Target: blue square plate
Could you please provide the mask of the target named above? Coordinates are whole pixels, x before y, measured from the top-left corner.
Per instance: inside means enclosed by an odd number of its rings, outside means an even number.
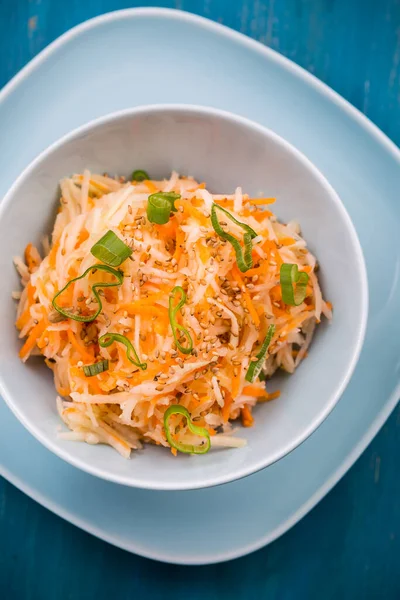
[[[87,121],[111,111],[148,103],[192,103],[214,106],[241,114],[269,127],[299,148],[326,176],[339,193],[356,226],[366,259],[370,291],[370,313],[365,344],[357,369],[342,399],[327,420],[302,446],[276,464],[249,478],[216,488],[187,492],[154,492],[127,488],[96,479],[69,466],[43,448],[15,419],[3,402],[0,406],[0,473],[30,496],[73,523],[118,546],[147,557],[183,564],[205,564],[241,556],[274,540],[307,513],[345,473],[375,435],[396,404],[399,393],[400,320],[396,317],[400,294],[398,236],[400,221],[398,194],[400,179],[400,152],[374,125],[327,87],[288,60],[248,38],[199,17],[164,9],[137,9],[108,14],[81,25],[54,42],[17,75],[0,94],[0,119],[3,127],[0,142],[0,196],[32,158],[61,135]]]

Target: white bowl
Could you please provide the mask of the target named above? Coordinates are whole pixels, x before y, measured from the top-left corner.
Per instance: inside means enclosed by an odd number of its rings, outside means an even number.
[[[200,488],[228,482],[250,474],[280,459],[305,440],[321,423],[335,406],[351,376],[361,349],[366,325],[368,297],[366,272],[361,248],[351,220],[334,190],[317,169],[297,150],[271,131],[241,117],[215,109],[181,105],[162,105],[126,110],[96,120],[64,137],[39,155],[19,177],[7,194],[0,208],[0,259],[2,279],[0,290],[0,315],[2,326],[2,343],[0,347],[0,390],[9,407],[30,432],[50,450],[72,464],[92,474],[122,484],[150,489],[171,490]],[[332,324],[323,323],[318,329],[307,357],[293,376],[279,376],[280,399],[255,408],[255,426],[241,431],[249,443],[244,449],[214,450],[205,455],[174,457],[164,449],[147,445],[144,450],[133,453],[131,460],[125,460],[109,447],[88,445],[59,439],[56,434],[60,422],[55,403],[56,394],[51,373],[40,358],[32,358],[24,366],[17,357],[20,345],[15,328],[15,304],[10,293],[20,286],[12,261],[13,256],[21,254],[28,241],[38,243],[43,233],[51,231],[57,202],[58,182],[63,176],[84,170],[129,175],[135,168],[144,168],[155,178],[167,177],[173,169],[205,181],[209,189],[216,192],[231,192],[239,185],[252,196],[277,196],[276,213],[282,221],[297,219],[310,248],[317,256],[321,267],[320,280],[325,297],[334,304],[334,318]]]

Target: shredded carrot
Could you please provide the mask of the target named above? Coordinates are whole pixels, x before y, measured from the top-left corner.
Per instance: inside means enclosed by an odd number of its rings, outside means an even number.
[[[52,270],[56,268],[56,258],[60,243],[58,239],[53,245],[50,251],[48,256],[49,266]]]
[[[245,274],[246,277],[251,277],[257,275],[264,275],[268,270],[268,263],[264,260],[258,267],[254,267],[246,271]]]
[[[241,215],[245,217],[249,217],[249,216],[253,217],[256,221],[261,222],[270,217],[274,215],[271,211],[265,210],[260,211],[260,210],[255,211],[253,210],[244,209],[241,214]]]
[[[58,386],[57,391],[60,396],[68,397],[70,394],[70,390],[69,388],[59,387]]]
[[[83,345],[82,345],[78,342],[78,338],[77,338],[74,333],[70,328],[67,333],[68,337],[68,339],[71,344],[80,355],[84,361],[93,361],[93,355],[88,352]]]
[[[177,223],[176,218],[170,218],[167,224],[161,225],[153,224],[154,229],[157,233],[160,238],[165,240],[169,239],[174,240],[179,230],[177,227]]]
[[[27,295],[28,303],[30,306],[34,304],[36,302],[35,301],[34,297],[36,292],[36,288],[29,282],[27,286]]]
[[[260,388],[254,385],[247,385],[243,388],[242,393],[243,395],[257,397],[264,395],[266,393],[264,388],[260,389]]]
[[[296,241],[294,238],[290,237],[284,237],[279,239],[279,244],[283,245],[284,246],[288,246],[292,245],[297,242]]]
[[[40,258],[39,254],[37,250],[33,245],[32,243],[28,243],[25,250],[25,261],[28,267],[30,273],[31,273],[37,268],[40,263]]]
[[[126,310],[129,314],[134,315],[138,314],[143,316],[152,317],[159,317],[164,318],[168,316],[168,309],[161,305],[153,306],[150,297],[148,302],[146,299],[120,305],[119,310]]]
[[[235,376],[234,375],[232,382],[232,398],[235,399],[236,399],[239,394],[240,384],[240,379],[239,375]]]
[[[203,226],[209,225],[209,219],[206,218],[205,215],[192,205],[189,201],[180,199],[175,202],[175,207],[184,207],[184,213],[188,216],[192,217],[196,220]]]
[[[87,230],[85,228],[83,229],[82,229],[77,239],[77,241],[75,245],[75,249],[76,249],[85,241],[89,238],[89,234]]]
[[[204,265],[209,260],[210,256],[210,251],[203,241],[204,240],[199,240],[196,244],[197,247],[199,252],[200,258]]]
[[[281,285],[279,284],[270,289],[270,297],[273,302],[280,302],[282,299],[282,294]]]
[[[271,393],[266,393],[266,395],[258,398],[258,402],[263,402],[273,400],[279,398],[281,394],[279,390]]]
[[[272,198],[249,198],[244,200],[244,202],[248,202],[252,205],[265,205],[272,204],[276,202],[276,198],[270,197]]]
[[[246,405],[242,408],[241,413],[242,423],[244,427],[250,427],[254,424],[254,419],[251,413],[251,411],[248,405]]]
[[[188,190],[188,192],[194,192],[199,189],[204,189],[206,188],[206,184],[203,182],[201,183],[195,187],[191,189]]]
[[[20,316],[16,321],[16,325],[17,329],[22,330],[28,323],[31,318],[30,310],[29,306]]]
[[[95,394],[103,394],[104,392],[99,383],[97,376],[93,376],[95,377],[90,377],[90,379],[89,384]]]
[[[20,350],[19,355],[21,359],[25,359],[33,349],[36,344],[37,340],[41,335],[46,328],[48,324],[47,319],[43,318],[38,324],[33,327],[26,341]]]
[[[97,181],[92,180],[94,179],[89,179],[89,185],[95,188],[98,188],[98,190],[104,193],[109,193],[110,191],[110,189],[105,185]],[[79,182],[82,183],[84,178],[83,176],[79,176],[78,179]]]
[[[311,273],[313,269],[312,268],[310,265],[306,265],[308,266],[303,266],[298,270],[301,272]]]
[[[242,294],[246,304],[248,310],[254,323],[257,328],[260,326],[260,319],[249,294],[246,289],[243,281],[238,269],[236,265],[232,269],[232,274],[241,289]]]
[[[27,324],[31,318],[30,308],[35,302],[34,295],[35,297],[36,289],[29,281],[26,288],[27,292],[27,301],[28,305],[24,312],[19,317],[16,322],[16,327],[20,330],[24,328]]]
[[[231,394],[226,390],[225,392],[224,405],[222,409],[222,417],[225,423],[229,420],[230,409],[233,401],[233,398]]]
[[[160,190],[159,189],[151,180],[144,180],[144,182],[143,182],[147,187],[151,193],[154,193]]]

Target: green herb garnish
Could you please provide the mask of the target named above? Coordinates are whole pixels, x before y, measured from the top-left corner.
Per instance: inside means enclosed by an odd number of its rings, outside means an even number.
[[[99,338],[98,342],[101,347],[106,348],[110,346],[114,342],[119,342],[126,346],[127,352],[127,356],[128,360],[136,366],[143,370],[147,370],[147,363],[141,362],[139,357],[134,347],[130,341],[127,337],[121,334],[115,333],[110,332],[105,334]]]
[[[299,272],[297,264],[291,264],[285,263],[281,265],[280,272],[280,281],[282,297],[283,302],[288,305],[298,306],[303,302],[306,296],[306,290],[309,278],[308,274],[304,272]]]
[[[221,238],[230,242],[234,249],[236,257],[237,266],[241,272],[245,272],[252,267],[253,263],[252,256],[252,240],[257,237],[258,234],[248,225],[239,221],[225,209],[217,204],[213,203],[211,211],[211,222],[215,231]],[[218,220],[217,213],[217,209],[221,211],[227,218],[244,230],[243,240],[244,246],[244,251],[239,241],[232,235],[224,230]]]
[[[175,343],[180,352],[184,354],[190,354],[193,349],[193,340],[188,330],[177,322],[176,317],[177,313],[184,305],[186,301],[186,294],[181,286],[175,286],[173,289],[169,298],[169,319]],[[177,332],[181,332],[187,340],[187,345],[183,346],[179,341]],[[178,303],[174,305],[176,297],[179,293],[181,297]]]
[[[79,322],[90,322],[96,319],[102,309],[102,302],[99,294],[97,290],[102,288],[113,287],[123,284],[123,273],[108,266],[103,264],[95,264],[88,268],[82,275],[71,280],[55,295],[52,301],[52,305],[56,311],[65,317],[72,319]],[[99,282],[92,285],[91,290],[98,305],[98,307],[96,311],[90,315],[85,316],[62,307],[58,304],[57,299],[74,283],[86,277],[90,273],[94,273],[98,270],[106,272],[112,275],[116,278],[117,282]]]
[[[170,446],[183,453],[192,454],[204,454],[208,452],[211,446],[210,436],[208,431],[204,428],[196,426],[192,423],[190,414],[185,407],[178,405],[172,405],[164,412],[164,427],[167,440]],[[206,439],[204,444],[204,442],[198,445],[186,444],[175,441],[172,436],[169,423],[170,419],[173,415],[181,415],[186,418],[188,428],[192,433]]]

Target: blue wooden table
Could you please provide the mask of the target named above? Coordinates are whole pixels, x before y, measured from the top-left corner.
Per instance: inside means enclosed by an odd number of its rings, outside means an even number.
[[[194,600],[217,599],[242,600],[271,599],[328,600],[332,598],[398,600],[400,596],[400,480],[399,472],[400,413],[399,407],[369,448],[332,492],[301,522],[272,545],[237,561],[209,567],[178,567],[160,564],[128,554],[90,536],[52,514],[25,496],[4,480],[0,480],[0,598],[5,600],[104,599]],[[181,8],[208,17],[245,33],[274,48],[315,74],[361,110],[400,146],[400,0],[165,0],[160,6]],[[45,46],[69,28],[89,18],[111,10],[155,3],[118,0],[0,0],[0,87]]]

